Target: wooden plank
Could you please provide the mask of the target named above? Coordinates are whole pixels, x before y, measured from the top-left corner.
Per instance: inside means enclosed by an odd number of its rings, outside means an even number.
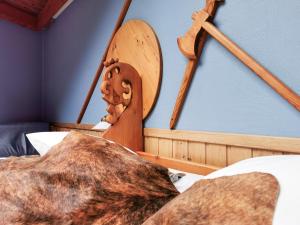
[[[226,147],[225,145],[207,144],[206,147],[206,162],[207,164],[221,167],[225,167],[227,163],[226,154]]]
[[[150,154],[158,155],[158,138],[156,138],[148,137],[147,139],[146,137],[144,142],[145,148],[145,152],[152,153]]]
[[[221,169],[218,167],[196,163],[174,159],[167,158],[150,154],[146,152],[137,152],[140,156],[148,160],[163,166],[169,168],[175,169],[187,172],[199,174],[204,175],[206,175],[219,169]]]
[[[233,146],[228,146],[227,149],[227,161],[228,165],[232,164],[236,162],[240,161],[244,159],[247,159],[252,157],[252,149],[248,148],[237,147]]]
[[[187,160],[188,156],[188,145],[187,141],[181,141],[173,140],[173,158],[184,160]]]
[[[160,156],[172,158],[173,153],[172,148],[172,140],[170,139],[165,139],[161,138],[163,139],[159,139],[159,144],[158,142],[159,148],[159,154]]]
[[[147,136],[165,138],[177,140],[200,142],[206,143],[227,145],[241,147],[262,149],[282,152],[283,151],[289,152],[300,153],[300,137],[295,138],[285,137],[261,136],[254,135],[234,134],[227,133],[209,132],[195,131],[173,130],[162,129],[150,128],[144,128],[144,135]]]
[[[77,129],[90,130],[92,129],[94,125],[90,124],[83,124],[67,123],[51,123],[51,126],[58,127],[58,128],[62,128]]]
[[[5,2],[1,1],[0,2],[0,20],[3,19],[7,20],[9,21],[20,25],[34,30],[37,30],[37,21],[38,23],[37,17],[24,11],[20,9],[18,9]]]
[[[171,139],[181,141],[197,142],[213,144],[217,144],[231,146],[248,148],[264,150],[269,151],[283,152],[293,154],[300,154],[300,138],[281,137],[265,136],[248,135],[238,134],[233,134],[212,132],[190,131],[177,130],[173,130],[150,128],[144,128],[144,134],[145,138],[149,137],[153,137],[165,139]],[[57,128],[80,129],[90,129],[95,125],[87,124],[58,123],[51,123],[51,125]]]
[[[294,153],[286,152],[282,152],[283,155],[299,155],[299,153]]]
[[[280,155],[284,154],[282,152],[272,151],[257,149],[253,149],[252,154],[253,157],[264,156],[276,155]]]
[[[52,21],[53,20],[53,16],[62,8],[67,1],[68,0],[51,0],[53,1],[48,1],[43,9],[40,13],[38,17],[38,20],[37,27],[40,31],[43,28],[47,27]]]
[[[205,143],[193,142],[188,142],[188,160],[194,162],[201,163],[205,163],[206,161],[206,147]]]

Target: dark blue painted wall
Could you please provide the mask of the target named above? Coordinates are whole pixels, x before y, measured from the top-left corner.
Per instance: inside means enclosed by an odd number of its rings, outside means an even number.
[[[41,34],[4,21],[0,21],[0,123],[22,122],[29,121],[37,121],[41,120],[41,104],[42,58],[41,44],[42,42]]]

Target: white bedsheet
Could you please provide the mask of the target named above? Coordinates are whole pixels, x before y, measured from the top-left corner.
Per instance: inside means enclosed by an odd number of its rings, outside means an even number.
[[[204,178],[204,176],[196,174],[180,171],[179,170],[169,169],[170,172],[175,173],[183,173],[186,175],[184,176],[176,182],[175,181],[174,185],[179,192],[181,193],[188,189],[190,187],[197,181]]]

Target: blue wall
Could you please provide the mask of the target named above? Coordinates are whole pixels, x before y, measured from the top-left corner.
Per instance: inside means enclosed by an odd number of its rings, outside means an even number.
[[[73,2],[69,7],[44,34],[44,52],[45,62],[44,73],[45,77],[43,91],[44,89],[44,116],[48,121],[75,122],[79,113],[84,100],[99,64],[108,41],[112,32],[114,23],[122,6],[122,1],[112,1],[100,0],[78,1]],[[83,122],[90,123],[97,123],[104,114],[106,106],[101,97],[99,85],[93,97]]]
[[[34,32],[2,20],[0,22],[0,101],[0,123],[20,122],[31,121],[37,121],[41,120],[41,94],[42,72],[42,56],[41,47],[42,39],[40,33]]]
[[[177,129],[213,131],[282,136],[300,136],[300,113],[291,106],[255,75],[214,40],[210,39],[207,43],[178,124]],[[50,121],[75,122],[86,94],[118,15],[123,1],[88,0],[90,1],[75,1],[45,34],[44,49],[45,55],[44,106],[45,118]],[[219,10],[215,22],[219,28],[299,94],[300,90],[299,62],[300,56],[300,0],[278,0],[275,5],[273,0],[254,0],[250,1],[228,0]],[[156,32],[161,44],[163,56],[163,78],[161,91],[157,104],[152,113],[145,123],[145,127],[168,128],[169,121],[187,61],[185,57],[178,50],[176,38],[184,34],[191,24],[191,13],[203,6],[204,1],[183,0],[133,0],[126,19],[138,18],[146,21],[152,25]],[[101,99],[100,92],[98,87],[93,97],[83,122],[88,123],[96,123],[105,112],[105,104]]]

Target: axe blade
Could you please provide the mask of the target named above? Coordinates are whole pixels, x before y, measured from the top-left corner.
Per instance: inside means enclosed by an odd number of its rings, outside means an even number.
[[[215,12],[218,3],[224,2],[224,0],[206,0],[206,4],[204,8],[201,10],[197,12],[193,13],[192,18],[194,22],[193,23],[190,29],[186,32],[184,36],[177,38],[177,40],[178,46],[183,55],[190,59],[196,59],[198,50],[199,34],[201,33],[202,27],[203,22],[207,21],[210,18],[212,18]]]

